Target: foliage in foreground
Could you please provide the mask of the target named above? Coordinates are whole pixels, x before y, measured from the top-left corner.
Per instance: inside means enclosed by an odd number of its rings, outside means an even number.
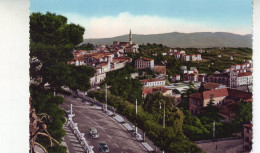
[[[62,138],[65,134],[65,132],[62,127],[65,122],[65,117],[64,119],[65,111],[58,106],[64,102],[64,98],[60,96],[54,96],[53,93],[46,89],[41,89],[40,87],[33,85],[30,86],[30,90],[32,101],[32,107],[35,108],[35,109],[38,114],[45,113],[49,115],[53,120],[52,121],[48,120],[43,120],[43,122],[47,125],[48,129],[48,131],[54,139],[61,143],[62,139]],[[47,137],[41,136],[39,134],[37,141],[45,147],[49,152],[53,152],[66,153],[66,147],[61,146],[56,144],[52,147],[50,147],[49,139]]]

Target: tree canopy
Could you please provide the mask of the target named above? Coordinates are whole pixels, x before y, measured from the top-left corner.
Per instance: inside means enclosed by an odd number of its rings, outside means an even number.
[[[32,105],[36,110],[37,113],[45,113],[53,118],[52,122],[46,120],[46,124],[50,135],[60,142],[65,133],[62,127],[65,121],[65,111],[58,106],[64,102],[64,98],[54,95],[54,91],[61,92],[61,87],[66,85],[75,90],[79,89],[80,90],[85,91],[90,87],[89,78],[94,75],[95,71],[93,68],[85,66],[70,66],[67,62],[73,58],[72,51],[76,45],[83,41],[84,28],[78,25],[72,23],[67,25],[67,18],[63,16],[47,12],[46,14],[38,13],[32,13],[30,16],[30,75],[31,79],[41,79],[39,86],[33,84],[30,87],[30,91],[32,99]],[[64,153],[66,152],[66,148],[57,145],[53,147],[48,146],[49,141],[44,138],[39,137],[40,142],[45,146],[49,152],[57,152]],[[50,89],[43,88],[46,83],[50,84]]]
[[[30,16],[30,58],[35,60],[31,62],[30,74],[32,78],[42,77],[42,85],[48,82],[50,85],[51,89],[59,89],[63,85],[64,85],[69,78],[71,71],[72,71],[67,63],[67,62],[73,58],[72,51],[75,46],[76,45],[83,41],[83,36],[85,29],[78,25],[72,24],[67,24],[67,18],[63,16],[52,13],[47,12],[46,14],[36,13],[32,13]]]

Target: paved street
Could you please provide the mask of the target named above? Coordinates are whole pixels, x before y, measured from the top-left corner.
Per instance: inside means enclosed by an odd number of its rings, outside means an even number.
[[[198,144],[199,147],[203,150],[208,153],[242,153],[243,149],[243,140],[241,139],[236,139],[232,140],[225,140],[214,142],[210,142]]]
[[[95,146],[94,147],[94,152],[99,152],[98,147],[98,143],[102,141],[105,141],[108,145],[109,149],[111,153],[147,153],[147,150],[133,137],[131,135],[123,126],[113,119],[99,110],[96,109],[79,101],[74,98],[70,97],[66,97],[65,102],[61,107],[66,109],[67,110],[71,109],[70,108],[70,104],[73,104],[73,113],[75,113],[75,117],[73,117],[73,121],[78,124],[79,129],[81,133],[85,133],[85,137],[89,145]],[[88,128],[90,127],[96,127],[99,133],[100,137],[101,138],[95,139],[91,139],[89,134],[88,133]]]

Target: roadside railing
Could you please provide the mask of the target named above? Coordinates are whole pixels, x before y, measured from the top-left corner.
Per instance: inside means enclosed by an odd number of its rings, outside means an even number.
[[[84,136],[85,134],[86,133],[81,133],[78,128],[77,125],[77,123],[74,123],[72,119],[73,116],[74,118],[75,114],[71,114],[69,115],[68,116],[68,122],[71,128],[76,136],[80,142],[80,143],[84,149],[87,153],[94,153],[93,148],[94,148],[93,146],[89,146]]]

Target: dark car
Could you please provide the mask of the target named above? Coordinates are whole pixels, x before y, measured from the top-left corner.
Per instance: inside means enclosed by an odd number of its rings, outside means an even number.
[[[98,147],[99,147],[100,152],[109,152],[109,149],[106,143],[107,142],[100,142]]]

